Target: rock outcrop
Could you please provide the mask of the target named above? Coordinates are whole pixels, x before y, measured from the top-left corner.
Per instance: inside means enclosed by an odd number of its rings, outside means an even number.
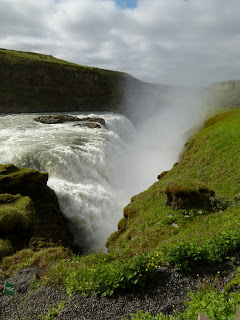
[[[173,210],[176,210],[184,208],[194,208],[198,209],[207,208],[209,209],[211,206],[210,198],[214,196],[215,192],[204,183],[200,181],[196,180],[183,180],[179,179],[174,181],[169,182],[165,188],[164,192],[167,196],[167,200],[166,204],[172,207]]]
[[[72,247],[73,243],[72,237],[67,228],[66,224],[60,211],[56,195],[47,185],[48,175],[45,173],[40,173],[35,170],[15,167],[13,164],[7,165],[0,165],[0,258],[23,248],[32,248],[36,250],[45,247],[53,247],[61,245],[68,247]]]
[[[103,118],[97,117],[88,117],[80,118],[70,115],[66,115],[58,114],[60,115],[41,116],[34,119],[37,123],[38,122],[45,124],[55,124],[67,122],[78,122],[77,126],[81,126],[91,128],[101,128],[101,124],[103,126],[105,126],[105,121]]]

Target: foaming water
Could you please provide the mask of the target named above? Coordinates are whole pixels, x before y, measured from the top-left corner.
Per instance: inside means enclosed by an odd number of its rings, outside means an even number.
[[[92,129],[76,126],[76,123],[53,124],[43,124],[33,121],[37,114],[11,115],[0,117],[0,163],[13,163],[17,166],[32,168],[49,174],[48,184],[57,194],[61,210],[68,221],[75,240],[85,252],[92,249],[104,248],[107,238],[116,228],[117,222],[122,216],[123,208],[129,200],[125,187],[127,173],[126,166],[126,158],[129,153],[131,142],[135,135],[133,124],[125,117],[117,114],[103,113],[105,114],[91,114],[87,116],[99,116],[105,119],[106,128]],[[83,118],[84,114],[75,114],[75,115]]]

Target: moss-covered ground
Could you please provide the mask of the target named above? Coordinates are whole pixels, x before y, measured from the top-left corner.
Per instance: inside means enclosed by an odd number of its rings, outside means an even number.
[[[160,267],[174,268],[180,270],[194,270],[198,265],[205,264],[218,263],[231,254],[231,249],[239,249],[240,243],[240,110],[236,109],[219,114],[206,121],[198,132],[192,136],[186,144],[177,164],[169,171],[159,176],[160,180],[155,183],[146,191],[133,197],[130,204],[124,209],[124,216],[120,221],[118,226],[119,230],[110,236],[107,243],[109,250],[107,254],[97,253],[86,256],[69,255],[59,261],[57,254],[56,263],[50,268],[43,268],[41,283],[53,284],[65,288],[69,296],[80,291],[85,297],[92,292],[110,295],[120,288],[126,288],[137,285],[145,285],[149,278],[153,277]],[[237,288],[240,283],[240,278],[238,274],[235,279],[223,290],[218,290],[217,285],[206,285],[195,294],[191,294],[185,313],[173,316],[169,319],[196,319],[197,312],[202,311],[206,313],[213,319],[232,319],[240,300],[240,292]],[[10,267],[15,259],[20,259],[18,266],[31,266],[36,258],[32,252],[27,252],[25,260],[21,251],[15,255],[2,260],[0,267],[4,273],[9,275],[14,271]],[[168,319],[165,315],[153,316],[140,312],[131,319]]]

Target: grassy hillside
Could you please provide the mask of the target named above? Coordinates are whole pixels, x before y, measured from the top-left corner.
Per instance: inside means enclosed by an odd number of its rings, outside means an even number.
[[[234,110],[216,116],[206,122],[203,129],[191,138],[182,154],[179,162],[168,172],[163,174],[159,182],[157,182],[146,191],[132,198],[131,202],[124,210],[124,217],[119,223],[119,230],[109,238],[107,244],[110,249],[119,246],[136,250],[142,252],[159,247],[163,250],[168,242],[175,243],[191,241],[189,242],[202,245],[205,240],[216,236],[221,231],[230,229],[237,230],[238,220],[237,214],[239,210],[238,202],[240,194],[240,168],[238,164],[240,159],[240,110]],[[215,193],[210,198],[209,203],[205,203],[194,206],[194,203],[185,203],[177,210],[167,204],[167,190],[172,187],[172,193],[185,193],[186,201],[190,201],[202,183]],[[198,202],[194,197],[193,202]]]
[[[47,63],[51,64],[51,63],[67,68],[74,70],[84,69],[87,70],[92,70],[93,72],[108,75],[115,76],[113,75],[119,76],[117,75],[126,76],[127,78],[128,75],[122,72],[107,70],[88,66],[84,66],[69,62],[64,60],[58,59],[50,55],[32,52],[28,52],[12,50],[2,49],[0,47],[0,56],[1,60],[7,61],[11,64],[28,64]]]

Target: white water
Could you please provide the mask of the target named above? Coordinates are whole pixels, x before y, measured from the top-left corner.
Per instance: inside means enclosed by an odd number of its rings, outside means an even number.
[[[126,167],[126,157],[129,152],[130,145],[135,133],[132,123],[124,116],[116,114],[105,113],[96,115],[90,114],[90,116],[99,116],[104,118],[106,122],[106,128],[92,129],[74,126],[77,123],[69,123],[50,125],[38,123],[33,120],[37,115],[30,114],[26,115],[9,115],[0,117],[0,164],[13,163],[18,166],[36,169],[49,174],[48,184],[57,194],[62,211],[69,222],[76,241],[85,250],[103,248],[108,236],[116,230],[117,222],[122,217],[123,207],[129,202],[129,196],[125,191],[125,185],[127,172]],[[82,114],[74,114],[80,117],[86,116]]]

